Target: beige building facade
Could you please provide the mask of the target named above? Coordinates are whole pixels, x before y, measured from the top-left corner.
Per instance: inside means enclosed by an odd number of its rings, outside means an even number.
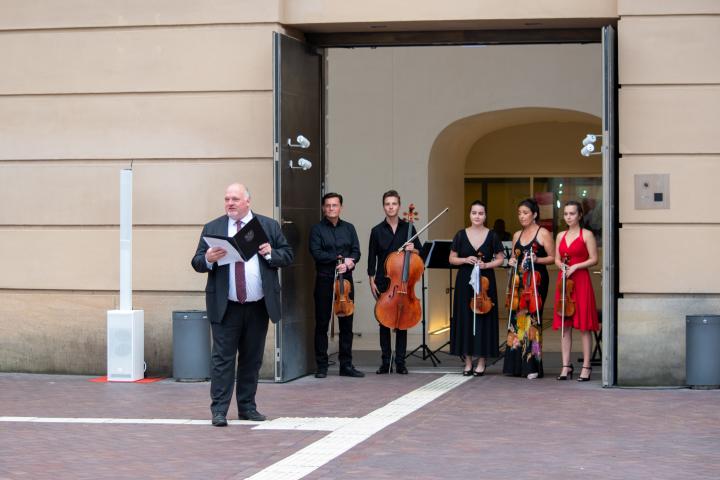
[[[720,312],[720,287],[713,274],[718,265],[712,247],[719,231],[720,217],[713,208],[714,180],[720,176],[720,139],[716,134],[720,104],[720,59],[711,53],[720,41],[720,3],[710,0],[628,0],[581,2],[570,0],[456,1],[186,0],[36,1],[0,0],[0,172],[0,371],[103,374],[106,366],[105,313],[118,306],[119,170],[133,167],[133,307],[145,311],[145,358],[150,374],[169,375],[172,367],[172,310],[204,309],[204,277],[193,272],[189,264],[202,224],[222,213],[222,191],[229,182],[242,181],[251,188],[253,209],[281,220],[277,200],[275,126],[273,32],[321,45],[326,74],[324,160],[312,168],[322,168],[326,189],[348,191],[347,218],[358,224],[364,251],[368,229],[382,218],[378,197],[390,185],[413,197],[427,218],[447,204],[457,207],[430,234],[445,239],[463,225],[463,181],[482,175],[603,176],[598,156],[581,163],[548,160],[552,153],[535,152],[547,160],[512,159],[516,166],[505,170],[482,162],[515,135],[540,143],[561,125],[568,134],[555,140],[565,146],[575,134],[600,125],[603,114],[600,27],[612,24],[617,30],[617,240],[614,351],[612,385],[682,385],[685,381],[685,315]],[[635,175],[669,174],[669,209],[636,209]],[[592,43],[575,40],[547,45],[546,36],[597,31]],[[337,48],[345,42],[373,42],[383,48],[346,50]],[[433,87],[450,83],[454,92],[474,92],[463,102]],[[371,333],[374,320],[360,312],[358,330]],[[431,297],[429,311],[439,317],[444,299]],[[265,358],[273,358],[276,340],[271,328]],[[515,79],[535,78],[538,88],[531,92]],[[363,101],[377,104],[365,119],[351,114],[371,110]],[[262,373],[273,378],[273,362],[266,361]],[[487,46],[462,49],[462,44]]]

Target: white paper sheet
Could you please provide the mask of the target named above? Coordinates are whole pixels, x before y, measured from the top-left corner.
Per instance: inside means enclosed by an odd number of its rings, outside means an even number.
[[[223,249],[227,252],[226,255],[217,261],[218,266],[225,265],[231,263],[243,261],[239,253],[232,244],[225,240],[216,238],[208,237],[203,236],[203,240],[208,244],[209,247],[218,247]]]

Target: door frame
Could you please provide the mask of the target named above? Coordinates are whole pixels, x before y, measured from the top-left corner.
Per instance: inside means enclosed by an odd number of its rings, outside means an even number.
[[[616,385],[617,317],[619,265],[618,246],[619,229],[617,205],[618,177],[617,144],[617,37],[615,31],[618,19],[596,19],[598,25],[594,28],[518,29],[431,31],[376,32],[341,32],[305,33],[305,43],[323,50],[323,63],[326,48],[444,46],[541,44],[594,43],[603,44],[603,140],[603,218],[603,244],[604,252],[602,270],[610,288],[603,287],[603,330],[602,335],[603,349],[602,382],[605,387]],[[323,68],[323,116],[326,111],[327,70]],[[322,190],[325,188],[327,161],[323,155]],[[325,140],[326,121],[322,123],[322,136]]]

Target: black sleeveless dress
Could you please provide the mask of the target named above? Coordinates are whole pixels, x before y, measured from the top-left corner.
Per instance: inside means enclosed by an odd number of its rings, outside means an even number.
[[[535,263],[534,267],[536,272],[540,273],[541,281],[537,288],[543,306],[535,313],[531,313],[526,309],[521,308],[513,311],[509,321],[503,371],[504,375],[521,376],[525,377],[531,374],[537,374],[538,378],[543,378],[542,353],[542,327],[543,313],[549,285],[549,274],[545,265]],[[548,253],[537,240],[538,228],[535,235],[529,244],[523,245],[519,238],[513,248],[518,261],[522,262],[525,252],[534,250],[537,258],[547,257]],[[518,273],[522,280],[522,274],[526,269],[530,272],[532,271],[528,261],[523,265],[519,264]],[[520,294],[522,293],[523,286],[521,281]]]
[[[450,351],[451,355],[483,357],[499,357],[498,302],[494,269],[482,269],[481,274],[489,280],[488,294],[494,305],[492,309],[484,315],[474,314],[475,324],[473,330],[473,313],[469,306],[475,292],[469,282],[474,266],[467,264],[459,265],[456,277],[452,321],[450,327]],[[489,230],[485,240],[479,249],[483,256],[485,262],[490,262],[495,255],[503,252],[502,245],[494,231]],[[465,229],[456,232],[451,249],[461,257],[473,256],[477,254],[468,237]]]

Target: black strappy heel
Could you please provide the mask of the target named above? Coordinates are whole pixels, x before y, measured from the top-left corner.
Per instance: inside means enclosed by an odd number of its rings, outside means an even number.
[[[563,365],[563,368],[568,368],[569,370],[567,375],[559,375],[559,376],[555,378],[560,381],[564,381],[570,379],[572,379],[574,370],[574,368],[573,364],[569,364],[571,365]]]
[[[582,376],[582,370],[581,373],[578,377],[577,381],[579,382],[583,382],[590,381],[592,372],[592,367],[584,367],[583,365],[582,369],[584,370],[588,370],[590,373],[587,378]]]

